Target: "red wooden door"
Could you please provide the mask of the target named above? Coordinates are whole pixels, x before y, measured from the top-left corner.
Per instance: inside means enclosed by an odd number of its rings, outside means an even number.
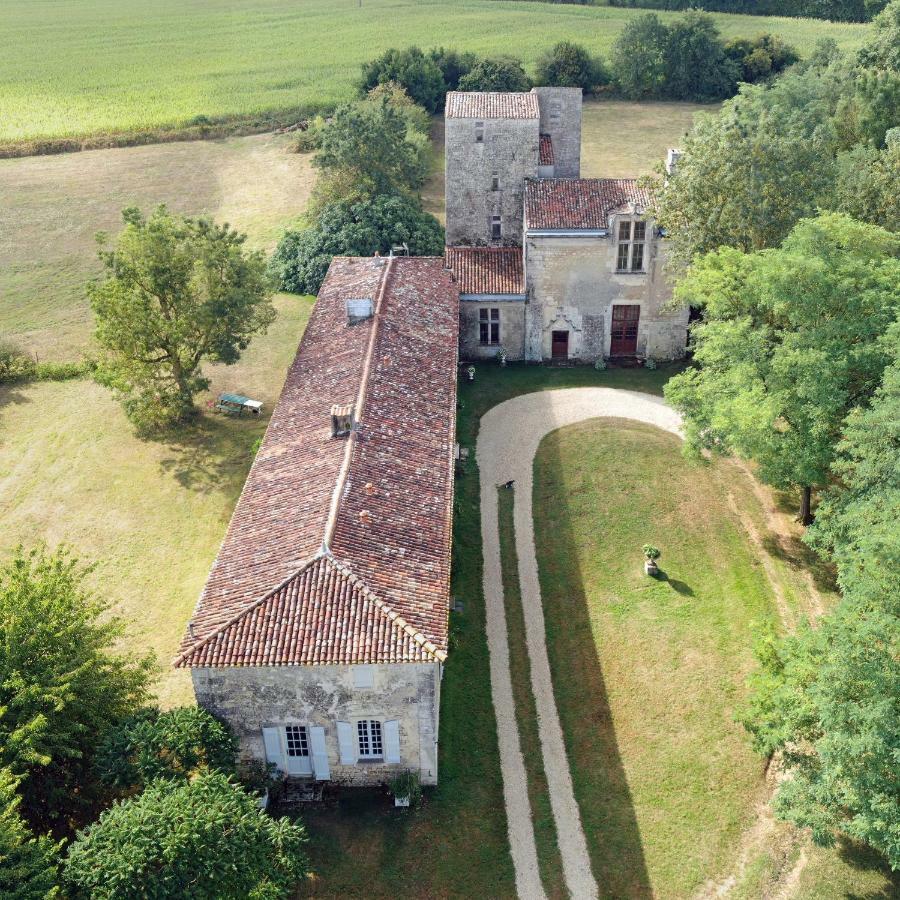
[[[552,359],[557,360],[564,360],[568,359],[568,347],[569,331],[553,331],[552,336],[551,351]]]
[[[640,307],[636,305],[613,305],[610,350],[610,356],[627,356],[636,354]]]

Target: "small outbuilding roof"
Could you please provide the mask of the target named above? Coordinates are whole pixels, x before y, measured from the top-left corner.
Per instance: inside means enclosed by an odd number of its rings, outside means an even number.
[[[446,265],[453,273],[461,294],[486,294],[523,295],[525,292],[522,247],[448,247],[445,252]]]
[[[634,179],[527,179],[525,193],[525,230],[603,230],[608,228],[610,214],[630,205],[642,210],[649,206],[651,200],[649,192]]]
[[[191,667],[413,662],[444,659],[447,652],[458,335],[458,292],[440,258],[334,258],[279,400],[186,633],[175,665]],[[335,433],[331,424],[334,405],[349,408],[356,420],[350,432]],[[373,315],[351,322],[347,300],[372,296]]]
[[[447,93],[445,112],[446,118],[499,119],[539,119],[540,113],[537,94],[533,92],[457,92]]]

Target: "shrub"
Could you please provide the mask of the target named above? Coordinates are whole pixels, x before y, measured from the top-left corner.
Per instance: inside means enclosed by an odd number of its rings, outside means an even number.
[[[115,804],[77,838],[68,851],[64,876],[74,896],[102,900],[145,897],[176,897],[203,900],[233,900],[286,898],[309,867],[303,848],[306,838],[303,827],[284,818],[275,820],[261,813],[256,800],[220,773],[203,773],[190,781],[153,783],[140,795]]]
[[[511,92],[528,91],[531,87],[531,82],[524,70],[520,61],[510,57],[500,57],[496,58],[479,60],[472,68],[459,82],[459,91],[486,91]]]
[[[536,83],[540,85],[572,87],[579,87],[586,92],[592,91],[595,87],[609,83],[609,76],[600,58],[591,56],[583,46],[572,42],[564,41],[558,43],[540,57],[537,64]]]
[[[654,561],[661,556],[661,550],[655,546],[650,544],[646,544],[642,546],[642,551],[646,558]]]
[[[141,789],[155,779],[187,779],[205,768],[231,774],[235,772],[236,741],[226,726],[200,707],[180,707],[162,713],[156,708],[143,709],[110,730],[97,754],[97,768],[102,781],[125,793]]]
[[[786,43],[779,36],[766,33],[759,35],[752,39],[746,38],[735,38],[727,42],[724,47],[725,53],[740,69],[739,80],[750,83],[762,80],[779,73],[799,60],[797,49]]]
[[[461,78],[469,73],[478,60],[477,54],[471,53],[462,53],[453,49],[446,49],[442,47],[429,50],[429,56],[437,65],[442,75],[446,91],[456,91]]]
[[[269,268],[282,290],[304,294],[317,293],[334,255],[371,256],[376,252],[388,253],[394,245],[408,244],[411,255],[442,255],[444,246],[444,230],[435,218],[422,210],[420,202],[406,195],[389,194],[369,198],[337,200],[323,207],[315,225],[306,229],[285,232],[271,259]]]
[[[8,341],[0,341],[0,383],[11,383],[29,380],[35,377],[37,370],[37,364],[25,351]]]
[[[367,95],[366,100],[377,105],[384,102],[401,116],[409,129],[427,136],[430,132],[432,119],[428,112],[421,106],[413,101],[404,87],[396,82],[385,82],[372,89]]]
[[[365,95],[376,86],[388,82],[394,82],[402,86],[413,100],[431,113],[438,111],[442,106],[447,89],[441,69],[431,56],[426,56],[420,48],[413,46],[402,50],[394,48],[386,51],[375,59],[362,65],[362,74],[358,86],[361,96]]]

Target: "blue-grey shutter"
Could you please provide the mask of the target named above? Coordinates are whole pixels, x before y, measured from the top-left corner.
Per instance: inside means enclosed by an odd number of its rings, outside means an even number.
[[[391,720],[383,722],[383,731],[385,762],[389,764],[395,764],[400,763],[401,759],[400,752],[400,745],[399,722],[395,720]]]
[[[325,741],[324,728],[320,726],[311,726],[309,729],[310,745],[312,757],[312,766],[315,780],[329,780],[330,776],[330,771]]]
[[[281,741],[281,728],[277,727],[264,727],[262,730],[266,757],[267,761],[276,765],[279,771],[285,772],[286,770]]]
[[[337,721],[337,730],[340,760],[342,765],[355,765],[357,761],[356,744],[354,733],[354,729],[351,723]]]

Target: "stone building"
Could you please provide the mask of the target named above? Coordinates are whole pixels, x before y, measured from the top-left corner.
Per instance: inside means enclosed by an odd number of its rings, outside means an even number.
[[[416,771],[424,784],[436,784],[440,690],[443,664],[447,656],[459,294],[440,258],[336,258],[332,263],[266,433],[185,636],[176,665],[190,668],[198,703],[231,725],[243,755],[268,760],[287,775],[352,784],[384,783],[400,770]]]
[[[510,359],[594,362],[600,358],[673,359],[683,355],[687,339],[688,309],[671,309],[671,284],[665,273],[665,240],[647,213],[651,198],[635,179],[580,179],[581,93],[578,88],[535,88],[529,93],[449,93],[446,110],[446,168],[447,262],[460,288],[460,350],[465,359],[493,358],[502,347]],[[673,165],[678,156],[670,150],[669,164]]]

